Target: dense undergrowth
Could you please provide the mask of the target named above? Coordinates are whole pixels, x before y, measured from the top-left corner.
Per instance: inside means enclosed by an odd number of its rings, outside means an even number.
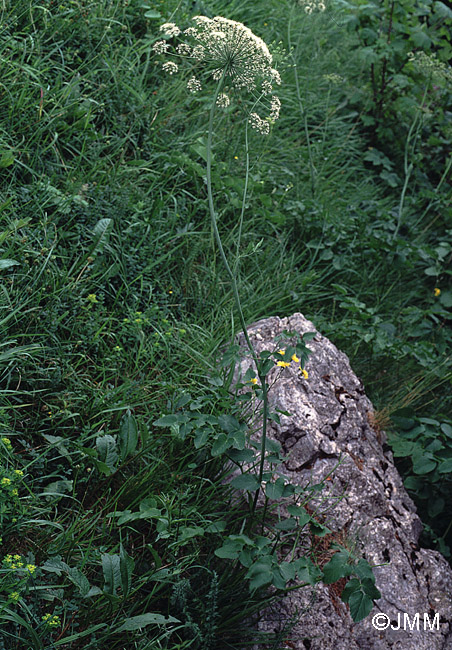
[[[247,500],[237,503],[224,481],[226,456],[218,435],[235,434],[226,415],[240,419],[241,405],[227,389],[227,370],[219,366],[220,351],[238,330],[231,290],[213,243],[206,200],[205,169],[208,94],[189,95],[183,76],[165,77],[151,46],[160,37],[158,25],[170,19],[185,25],[195,14],[222,15],[244,23],[271,45],[281,77],[281,116],[268,137],[250,134],[251,166],[241,248],[240,292],[246,321],[301,311],[350,358],[376,408],[375,424],[386,429],[407,485],[425,523],[424,542],[450,555],[452,511],[451,326],[451,93],[447,29],[452,15],[440,1],[426,15],[422,2],[401,2],[410,20],[391,14],[391,1],[372,11],[372,3],[327,3],[326,11],[307,12],[295,2],[244,3],[132,0],[124,1],[5,1],[0,10],[0,165],[1,443],[0,649],[245,648],[258,641],[249,619],[268,600],[267,581],[219,550],[227,535],[242,535],[250,524]],[[243,129],[234,127],[233,105],[216,121],[213,177],[220,229],[227,250],[234,251],[244,184],[245,152]],[[196,417],[196,431],[180,427],[183,408]],[[265,641],[265,647],[282,648],[282,637]],[[156,425],[166,413],[176,416],[166,427]]]

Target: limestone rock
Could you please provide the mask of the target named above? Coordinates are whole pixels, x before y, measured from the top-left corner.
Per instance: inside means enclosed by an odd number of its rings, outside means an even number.
[[[289,412],[290,416],[281,416],[280,425],[270,421],[269,437],[278,440],[288,458],[280,469],[291,483],[302,485],[321,483],[332,470],[331,480],[326,482],[328,492],[322,491],[320,509],[327,512],[326,524],[338,535],[357,540],[361,553],[375,569],[376,584],[382,595],[367,618],[355,624],[346,606],[328,585],[320,584],[314,589],[305,588],[289,593],[282,602],[264,612],[258,626],[261,631],[277,631],[298,612],[295,625],[288,637],[290,644],[280,646],[304,650],[452,650],[452,569],[438,552],[420,548],[418,542],[422,526],[395,466],[383,434],[374,430],[368,419],[373,409],[361,382],[352,371],[347,357],[326,338],[317,333],[308,344],[311,354],[307,363],[308,380],[293,365],[283,370],[276,368],[270,372],[269,381],[280,375],[269,396],[271,407]],[[300,313],[287,318],[269,318],[252,325],[248,331],[257,352],[271,348],[275,337],[286,330],[302,333],[317,331]],[[387,614],[386,629],[376,630],[371,621],[378,613]],[[439,629],[430,629],[435,614],[439,614]],[[242,374],[253,363],[246,358],[241,363]],[[419,614],[419,631],[415,623],[415,614]],[[424,613],[429,616],[424,629]],[[244,346],[243,334],[239,342]]]

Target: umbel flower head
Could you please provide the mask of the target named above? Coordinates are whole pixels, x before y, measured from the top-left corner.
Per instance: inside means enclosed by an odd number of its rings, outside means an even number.
[[[200,91],[204,83],[211,81],[222,82],[222,90],[217,99],[217,105],[222,108],[227,108],[231,102],[229,93],[233,90],[249,93],[253,97],[254,109],[265,101],[269,104],[270,111],[266,117],[262,117],[252,110],[249,116],[249,124],[260,133],[265,134],[269,132],[270,124],[279,118],[280,100],[273,92],[274,84],[279,85],[281,81],[278,71],[272,67],[272,57],[265,42],[243,24],[220,16],[209,18],[205,16],[196,16],[192,19],[195,25],[182,31],[175,23],[165,23],[159,29],[166,38],[153,44],[155,54],[175,56],[180,62],[187,61],[194,72],[187,83],[188,90],[192,93]],[[179,67],[174,63],[170,66],[168,61],[163,64],[162,69],[170,74],[176,73]],[[168,40],[177,38],[178,42],[172,52]]]

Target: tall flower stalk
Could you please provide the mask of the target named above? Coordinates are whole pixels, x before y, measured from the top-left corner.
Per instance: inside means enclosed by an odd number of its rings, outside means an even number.
[[[238,287],[239,259],[239,248],[245,209],[249,172],[249,154],[248,125],[262,135],[267,135],[272,124],[278,119],[281,105],[279,98],[273,92],[274,84],[279,85],[281,80],[278,72],[272,65],[272,57],[266,44],[243,24],[218,16],[212,19],[205,16],[194,16],[194,25],[182,31],[175,23],[166,23],[159,28],[164,37],[153,44],[154,53],[166,56],[161,69],[171,75],[178,73],[180,65],[185,62],[191,67],[191,75],[186,85],[191,94],[200,92],[206,84],[216,81],[209,113],[206,157],[208,205],[214,237],[224,266],[229,276],[244,338],[256,368],[260,383],[262,404],[262,429],[260,462],[258,479],[259,487],[255,493],[252,509],[254,514],[262,483],[266,448],[268,411],[268,386],[266,382],[266,371],[251,342],[243,313]],[[212,154],[215,111],[228,109],[235,93],[247,96],[249,101],[241,104],[251,106],[247,113],[245,138],[246,144],[246,170],[245,185],[240,216],[236,259],[232,268],[227,259],[218,228],[212,191]],[[267,106],[267,115],[258,114]],[[169,55],[176,60],[168,60]]]

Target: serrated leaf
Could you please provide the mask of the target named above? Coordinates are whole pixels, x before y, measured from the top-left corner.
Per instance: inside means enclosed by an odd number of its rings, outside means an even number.
[[[103,554],[101,558],[103,574],[105,583],[104,586],[104,593],[114,595],[116,595],[116,590],[121,584],[120,556],[116,554]]]
[[[119,431],[119,443],[121,460],[125,460],[130,455],[134,453],[138,443],[138,430],[136,421],[130,410],[128,410],[121,420]]]
[[[253,491],[257,490],[259,486],[259,482],[255,475],[249,474],[242,474],[237,476],[231,481],[231,485],[235,488],[244,490]]]
[[[171,616],[165,617],[161,614],[148,613],[126,618],[122,625],[114,631],[117,633],[124,631],[134,631],[150,625],[166,625],[170,623],[179,623],[180,621],[174,617]]]

